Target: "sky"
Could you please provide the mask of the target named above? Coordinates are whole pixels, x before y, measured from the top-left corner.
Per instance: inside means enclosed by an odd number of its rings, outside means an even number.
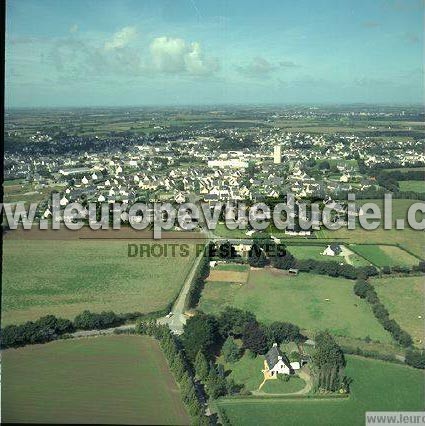
[[[5,98],[7,107],[136,106],[239,104],[346,104],[350,103],[415,104],[424,102],[423,68],[424,28],[424,0],[117,0],[8,0],[6,12],[6,71]]]

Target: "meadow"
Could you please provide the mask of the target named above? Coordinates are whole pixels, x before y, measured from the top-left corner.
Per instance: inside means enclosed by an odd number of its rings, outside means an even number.
[[[258,398],[234,399],[223,399],[218,402],[219,411],[224,409],[233,425],[271,425],[282,424],[284,418],[285,425],[321,426],[336,426],[345,425],[350,426],[365,425],[365,411],[395,411],[399,410],[414,411],[424,411],[424,372],[405,366],[352,356],[347,356],[347,363],[346,374],[353,379],[351,386],[351,395],[346,399],[291,399],[267,398],[267,400]]]
[[[139,312],[146,313],[164,309],[176,298],[191,267],[195,255],[194,244],[189,244],[191,254],[187,257],[180,256],[154,257],[128,257],[128,243],[140,243],[140,240],[103,239],[54,239],[50,240],[32,239],[14,239],[21,234],[11,232],[3,243],[3,265],[2,318],[3,324],[13,324],[36,319],[43,315],[52,314],[71,319],[86,309],[96,312],[104,310],[112,310],[117,313]],[[143,244],[152,244],[152,240],[143,240]],[[168,244],[173,241],[161,241],[161,244]]]
[[[425,340],[425,310],[424,305],[425,295],[424,276],[419,276],[415,277],[390,277],[371,280],[380,298],[385,306],[388,310],[391,317],[397,321],[403,329],[407,331],[414,339],[416,345],[423,347]]]
[[[135,336],[107,336],[94,338],[61,341],[15,349],[5,350],[2,355],[2,421],[8,422],[41,423],[45,422],[56,423],[141,424],[189,424],[190,420],[181,401],[178,387],[167,366],[166,361],[157,342],[149,337]]]
[[[384,245],[356,245],[352,244],[350,249],[362,256],[377,267],[390,266],[410,266],[417,265],[419,261],[418,259],[407,252],[396,246]]]
[[[391,337],[378,322],[371,311],[370,306],[363,300],[353,294],[353,281],[344,279],[306,273],[301,273],[297,276],[285,275],[282,271],[271,269],[265,269],[250,272],[248,283],[243,285],[218,282],[206,283],[200,302],[200,309],[208,313],[218,313],[226,306],[232,306],[253,312],[259,320],[268,323],[275,321],[286,321],[294,323],[303,329],[307,334],[312,335],[319,330],[328,329],[336,335],[358,338],[364,338],[368,336],[372,339],[388,343],[392,342]]]
[[[399,184],[400,191],[410,191],[419,192],[417,193],[425,192],[425,183],[422,181],[417,181],[409,180],[407,181],[400,181]]]

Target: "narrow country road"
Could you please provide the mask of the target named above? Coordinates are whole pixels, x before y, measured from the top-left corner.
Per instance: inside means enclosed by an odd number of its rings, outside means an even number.
[[[173,333],[178,334],[182,334],[184,325],[186,322],[186,316],[184,315],[186,299],[196,272],[199,265],[204,255],[202,251],[195,260],[189,273],[185,280],[185,281],[178,297],[171,311],[172,314],[170,318],[164,317],[157,320],[161,324],[167,324]]]

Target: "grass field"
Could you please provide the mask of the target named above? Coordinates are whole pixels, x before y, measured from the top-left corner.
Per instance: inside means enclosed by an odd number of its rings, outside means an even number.
[[[215,270],[226,271],[244,272],[249,271],[250,268],[249,265],[245,264],[217,264],[214,268]]]
[[[357,338],[364,338],[368,336],[374,340],[385,342],[392,342],[391,338],[374,317],[368,304],[354,295],[353,290],[353,281],[343,279],[305,273],[301,273],[297,276],[282,275],[281,271],[265,269],[267,270],[251,271],[247,285],[243,285],[223,283],[206,283],[200,302],[200,309],[208,313],[217,313],[228,305],[251,311],[256,314],[258,319],[268,323],[274,321],[288,321],[296,324],[311,334],[318,330],[328,329],[335,334],[345,336]]]
[[[408,266],[417,265],[419,261],[417,258],[396,246],[378,245],[351,245],[350,249],[361,255],[374,265],[379,267],[388,266]]]
[[[399,187],[401,191],[410,191],[419,192],[417,193],[425,192],[425,182],[421,181],[417,181],[410,180],[406,181],[400,181],[399,183]]]
[[[407,227],[407,222],[404,230],[391,229],[387,230],[383,229],[383,223],[375,230],[366,230],[357,225],[355,230],[349,230],[344,228],[334,231],[323,229],[315,233],[316,237],[328,241],[333,241],[344,242],[348,244],[398,244],[402,247],[412,252],[418,257],[423,258],[425,251],[425,235],[422,231],[417,231]],[[406,219],[409,206],[420,201],[416,200],[395,200],[393,202],[393,217],[394,221],[399,218]],[[367,202],[374,202],[383,210],[383,200],[362,200],[357,204],[361,205]],[[421,214],[417,214],[417,220],[421,220]]]
[[[118,313],[137,312],[145,313],[163,309],[176,297],[192,264],[195,254],[194,245],[189,245],[191,252],[189,257],[128,257],[128,243],[140,243],[140,240],[29,240],[8,238],[4,240],[3,253],[2,314],[3,324],[18,323],[28,320],[34,320],[48,313],[67,318],[71,318],[86,309],[97,312],[103,310],[112,310]],[[151,240],[143,240],[144,244],[152,244]]]
[[[424,372],[409,367],[370,359],[348,356],[346,374],[352,378],[351,393],[349,399],[333,400],[309,400],[305,399],[295,400],[284,400],[275,398],[261,399],[224,399],[219,401],[218,405],[220,409],[224,409],[232,424],[236,426],[243,425],[269,425],[273,426],[277,424],[312,426],[320,425],[327,426],[361,426],[365,424],[365,411],[395,411],[399,410],[414,411],[424,411]]]
[[[267,380],[261,389],[263,392],[272,394],[283,393],[281,394],[290,393],[294,393],[299,391],[303,389],[306,385],[304,381],[300,378],[296,376],[290,376],[290,380],[286,382],[278,378],[278,379]]]
[[[401,327],[409,333],[414,339],[416,344],[423,347],[425,339],[425,309],[424,305],[425,299],[425,288],[423,275],[416,277],[395,277],[379,279],[374,279],[372,282],[379,296],[393,318],[399,323]]]
[[[108,336],[103,337],[61,341],[4,351],[2,355],[2,421],[9,422],[96,423],[123,424],[189,424],[189,418],[182,404],[178,387],[167,367],[166,361],[157,342],[149,337],[135,336]]]
[[[224,365],[226,372],[230,372],[229,377],[233,379],[238,384],[243,384],[247,390],[253,391],[258,389],[264,378],[262,371],[264,367],[264,357],[260,356],[253,358],[249,356],[245,353],[236,363],[226,363],[222,357],[217,358],[217,362]]]

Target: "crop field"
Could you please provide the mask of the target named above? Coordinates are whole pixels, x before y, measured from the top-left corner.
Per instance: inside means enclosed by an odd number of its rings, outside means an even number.
[[[421,181],[407,180],[409,181],[400,181],[399,183],[399,187],[401,191],[412,191],[420,193],[421,192],[425,192],[425,182]]]
[[[378,294],[389,313],[400,325],[404,329],[413,337],[416,345],[424,347],[425,338],[425,309],[424,305],[425,299],[425,292],[424,279],[421,275],[417,277],[395,277],[379,279],[374,279],[372,282]]]
[[[223,282],[238,283],[245,284],[248,278],[248,272],[229,271],[221,270],[212,270],[209,275],[207,279],[208,282]]]
[[[390,343],[391,337],[378,322],[371,311],[370,306],[363,300],[354,295],[353,290],[354,281],[344,279],[306,273],[301,273],[297,276],[286,275],[281,271],[270,269],[250,271],[248,283],[243,285],[224,283],[206,283],[200,302],[200,309],[208,313],[218,313],[226,306],[232,306],[253,312],[259,320],[269,323],[275,321],[286,321],[294,323],[312,335],[318,330],[328,329],[336,335],[358,338],[364,338],[368,336],[372,339]]]
[[[43,315],[52,314],[71,319],[86,309],[96,312],[104,310],[112,310],[117,313],[139,312],[146,313],[164,309],[178,294],[195,256],[195,244],[188,244],[189,253],[187,257],[180,256],[177,250],[177,256],[145,257],[128,257],[128,243],[138,244],[140,240],[115,239],[111,240],[75,239],[64,240],[14,239],[14,233],[10,233],[11,238],[5,238],[3,249],[2,318],[3,324],[19,323],[29,320],[34,320]],[[144,244],[159,244],[150,240],[142,240]],[[169,244],[173,241],[161,241],[161,245]]]
[[[379,267],[388,266],[410,266],[418,264],[419,260],[404,250],[396,246],[382,245],[351,245],[350,249],[361,255],[374,265]]]
[[[407,220],[405,224],[405,229],[401,230],[394,229],[386,230],[383,227],[383,219],[380,225],[376,230],[366,230],[357,225],[355,230],[350,230],[343,228],[333,231],[325,229],[316,232],[315,235],[319,240],[323,239],[330,241],[344,242],[348,244],[397,244],[411,252],[420,258],[424,258],[425,248],[425,234],[421,231],[413,230],[407,226]],[[406,219],[409,206],[420,201],[416,200],[399,200],[395,199],[393,202],[393,219]],[[363,200],[358,204],[363,204],[367,202],[374,202],[383,210],[383,200]],[[418,212],[416,220],[421,220],[422,215]]]
[[[271,425],[282,424],[283,418],[285,425],[317,426],[315,425],[332,426],[361,426],[365,424],[365,411],[424,411],[424,372],[405,366],[352,356],[348,356],[346,374],[353,379],[351,386],[351,395],[346,399],[288,399],[270,398],[223,399],[219,401],[218,406],[220,410],[224,409],[232,424],[237,426],[242,425]]]
[[[106,336],[102,337],[60,341],[4,351],[2,355],[2,421],[9,422],[36,423],[81,423],[116,424],[189,424],[190,420],[181,401],[178,387],[167,366],[166,361],[157,342],[149,337],[135,336]]]

